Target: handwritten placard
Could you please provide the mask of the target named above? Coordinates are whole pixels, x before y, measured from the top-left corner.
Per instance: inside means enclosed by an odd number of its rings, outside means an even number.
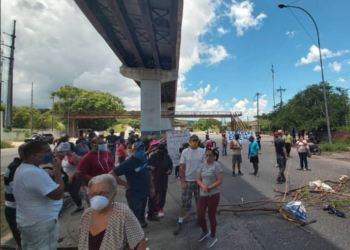
[[[171,130],[173,131],[168,131],[166,132],[168,153],[172,160],[173,164],[173,166],[179,166],[180,156],[179,150],[182,144],[186,142],[189,142],[190,134],[189,130]]]

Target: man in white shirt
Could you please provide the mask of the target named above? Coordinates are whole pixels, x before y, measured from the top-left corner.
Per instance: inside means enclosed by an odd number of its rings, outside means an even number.
[[[22,250],[46,250],[57,249],[58,239],[59,234],[58,217],[60,211],[62,207],[62,195],[64,188],[64,184],[61,175],[61,161],[54,158],[51,148],[47,143],[39,141],[34,141],[29,143],[24,147],[23,152],[24,159],[22,164],[18,168],[15,174],[13,188],[14,194],[17,204],[17,212],[16,216],[18,227],[21,233]],[[40,167],[41,164],[46,164],[53,163],[55,181],[54,182],[47,172]]]
[[[200,165],[204,162],[205,158],[205,149],[198,147],[199,139],[197,135],[192,135],[190,138],[190,147],[182,151],[180,162],[180,173],[182,185],[182,201],[181,206],[180,215],[177,227],[173,231],[174,235],[177,235],[182,229],[182,225],[184,217],[186,213],[186,205],[191,201],[193,192],[195,198],[196,204],[196,209],[198,204],[199,191],[199,187],[196,181],[199,173]]]

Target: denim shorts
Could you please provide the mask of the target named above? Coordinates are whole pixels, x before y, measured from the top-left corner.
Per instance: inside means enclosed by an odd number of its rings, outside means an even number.
[[[21,242],[23,250],[55,250],[57,249],[59,234],[59,226],[58,222],[55,218],[54,220],[39,222],[33,225],[22,227],[18,226],[21,233]]]

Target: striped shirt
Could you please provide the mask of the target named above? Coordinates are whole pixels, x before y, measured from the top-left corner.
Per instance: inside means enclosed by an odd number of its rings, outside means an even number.
[[[15,198],[13,194],[13,182],[15,173],[18,167],[21,165],[22,161],[21,159],[16,157],[13,161],[8,167],[4,175],[5,195],[5,206],[16,209],[16,203]]]

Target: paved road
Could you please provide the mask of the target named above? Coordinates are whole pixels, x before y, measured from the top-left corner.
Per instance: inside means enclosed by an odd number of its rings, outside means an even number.
[[[1,174],[4,174],[6,171],[6,169],[11,162],[12,162],[15,157],[18,157],[18,148],[10,148],[8,149],[1,149]]]
[[[235,249],[250,250],[292,250],[297,249],[320,250],[350,250],[350,219],[344,219],[328,214],[321,209],[308,207],[307,212],[308,219],[317,219],[316,223],[306,226],[305,229],[313,232],[310,234],[282,218],[280,214],[267,212],[229,213],[223,213],[217,217],[218,221],[217,233],[218,243],[213,249],[224,250]],[[244,161],[242,167],[243,176],[232,177],[231,166],[231,153],[227,156],[220,156],[219,160],[224,170],[224,184],[220,187],[221,197],[220,204],[226,204],[241,203],[242,199],[247,202],[275,196],[274,187],[284,191],[284,185],[275,184],[278,171],[275,167],[274,147],[271,143],[272,138],[263,138],[262,147],[262,154],[260,158],[260,177],[256,177],[249,174],[253,169],[247,158],[247,143],[243,144]],[[145,230],[146,236],[149,240],[149,248],[156,250],[175,250],[182,249],[197,250],[204,249],[205,243],[198,243],[197,239],[201,230],[195,224],[194,214],[186,220],[183,231],[176,237],[172,234],[172,230],[177,220],[181,195],[180,181],[171,177],[169,181],[169,185],[165,211],[166,216],[159,222],[149,222],[149,227]],[[312,156],[310,163],[311,171],[300,171],[296,170],[299,166],[299,161],[294,148],[291,157],[287,164],[290,172],[291,188],[298,187],[316,179],[330,179],[337,180],[340,174],[350,174],[350,162],[332,160],[322,156]],[[60,235],[66,238],[59,246],[76,246],[80,216],[71,216],[70,213],[76,208],[72,206],[61,215],[60,222]],[[119,187],[117,202],[126,203],[124,189]],[[221,145],[221,136],[211,135],[212,139]],[[204,134],[200,132],[199,136],[204,140]]]

